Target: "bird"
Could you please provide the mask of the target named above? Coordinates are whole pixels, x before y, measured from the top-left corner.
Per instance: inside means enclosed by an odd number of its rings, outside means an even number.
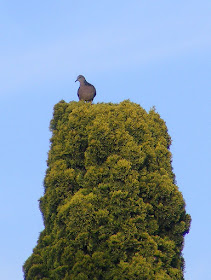
[[[79,75],[76,80],[75,82],[79,81],[80,85],[78,89],[77,96],[78,94],[79,100],[87,101],[92,103],[93,100],[96,95],[96,90],[94,86],[86,81],[85,77],[83,75]]]

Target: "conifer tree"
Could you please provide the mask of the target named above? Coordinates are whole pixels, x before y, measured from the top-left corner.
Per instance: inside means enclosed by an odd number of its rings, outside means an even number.
[[[50,125],[52,133],[51,146],[48,156],[46,176],[44,182],[44,195],[40,200],[40,209],[42,213],[45,227],[40,236],[31,256],[27,259],[24,265],[24,275],[26,280],[137,280],[179,280],[183,279],[184,261],[182,255],[184,236],[189,231],[190,223],[190,216],[186,214],[184,199],[176,184],[174,174],[172,170],[170,149],[171,140],[165,123],[153,109],[148,113],[140,106],[129,101],[124,101],[119,104],[105,103],[93,105],[81,102],[73,102],[67,103],[62,101],[55,105],[53,118]]]

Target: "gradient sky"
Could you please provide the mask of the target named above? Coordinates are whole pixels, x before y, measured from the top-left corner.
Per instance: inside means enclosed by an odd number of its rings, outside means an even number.
[[[94,102],[120,102],[126,98],[143,106],[147,111],[154,106],[166,122],[173,141],[171,148],[173,156],[173,166],[179,188],[185,198],[187,211],[192,217],[191,231],[185,238],[184,256],[186,263],[185,280],[211,279],[210,271],[211,231],[210,181],[211,139],[211,81],[211,1],[143,1],[139,0],[127,1],[87,1],[81,0],[45,1],[1,0],[0,5],[0,125],[1,132],[0,141],[1,152],[0,171],[0,219],[1,223],[0,240],[0,278],[6,280],[23,279],[22,268],[23,263],[31,254],[43,226],[38,200],[43,194],[43,184],[50,136],[49,127],[54,105],[62,99],[66,101],[77,100],[76,92],[79,85],[74,82],[78,74],[83,74],[89,82],[94,84],[97,90],[97,95]]]

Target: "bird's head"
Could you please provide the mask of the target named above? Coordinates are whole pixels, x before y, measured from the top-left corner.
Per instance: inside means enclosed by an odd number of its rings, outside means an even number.
[[[79,75],[76,80],[75,83],[76,81],[83,82],[85,81],[85,77],[83,75]]]

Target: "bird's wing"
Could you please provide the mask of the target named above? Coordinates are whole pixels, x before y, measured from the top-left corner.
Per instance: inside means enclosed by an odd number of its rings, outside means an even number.
[[[77,93],[77,94],[80,99],[79,95],[79,92],[80,88],[79,86]]]
[[[95,90],[93,98],[96,96],[96,90],[94,86],[94,90]]]

